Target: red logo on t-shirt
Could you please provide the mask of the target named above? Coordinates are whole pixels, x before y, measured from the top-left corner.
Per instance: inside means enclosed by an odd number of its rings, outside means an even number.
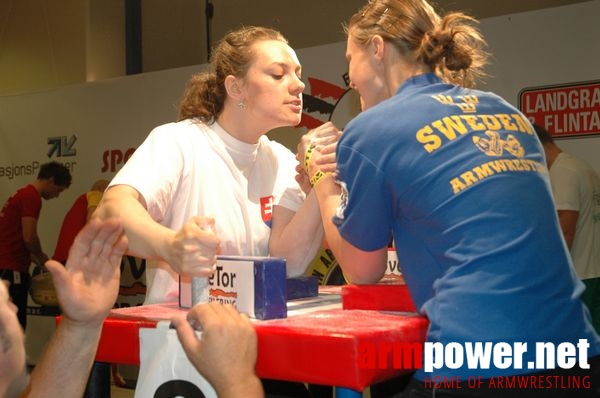
[[[269,197],[264,197],[260,198],[261,210],[261,215],[264,222],[266,223],[270,222],[272,218],[273,196],[267,196]]]

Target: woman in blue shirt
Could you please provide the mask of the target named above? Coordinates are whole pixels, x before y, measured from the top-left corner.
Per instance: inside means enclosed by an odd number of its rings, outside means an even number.
[[[370,0],[347,24],[347,56],[351,86],[359,93],[363,112],[347,125],[336,148],[337,173],[331,173],[321,165],[328,151],[312,146],[304,156],[305,168],[318,197],[328,242],[349,281],[360,284],[377,282],[385,273],[388,242],[393,239],[407,285],[420,312],[431,321],[426,341],[443,348],[458,343],[464,351],[477,342],[490,343],[490,348],[502,342],[516,349],[510,360],[473,363],[448,361],[429,369],[417,369],[404,397],[447,396],[506,396],[506,391],[494,388],[499,377],[556,380],[553,376],[595,379],[589,388],[580,388],[576,396],[598,396],[600,373],[600,339],[590,324],[589,315],[579,299],[584,287],[576,278],[561,233],[553,204],[542,148],[528,120],[515,108],[495,94],[472,89],[486,61],[485,43],[475,25],[476,21],[462,13],[450,13],[441,18],[425,0]],[[536,343],[567,344],[574,349],[581,340],[589,345],[579,358],[580,367],[570,364],[564,369],[536,363]],[[530,397],[536,391],[548,396],[561,396],[565,392],[545,383],[543,390],[510,390],[513,395]],[[463,379],[462,388],[447,392],[430,384],[436,378]],[[479,389],[467,388],[469,377],[483,381]]]

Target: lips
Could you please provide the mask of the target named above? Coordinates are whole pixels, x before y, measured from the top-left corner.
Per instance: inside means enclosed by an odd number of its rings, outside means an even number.
[[[287,103],[287,104],[293,111],[297,113],[301,113],[302,111],[302,101],[300,100],[295,100],[293,101]]]

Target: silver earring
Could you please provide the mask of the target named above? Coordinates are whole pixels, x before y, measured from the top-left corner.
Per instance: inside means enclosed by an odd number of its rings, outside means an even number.
[[[243,110],[247,108],[247,106],[243,100],[240,100],[237,105],[239,109]]]

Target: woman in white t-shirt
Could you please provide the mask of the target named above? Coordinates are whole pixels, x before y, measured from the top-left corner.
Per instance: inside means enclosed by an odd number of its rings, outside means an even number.
[[[210,71],[194,75],[189,82],[179,110],[179,121],[156,127],[114,178],[105,194],[96,214],[103,218],[116,215],[121,216],[129,243],[129,253],[147,259],[147,288],[146,303],[176,301],[179,293],[178,275],[207,276],[213,272],[217,254],[285,257],[290,277],[302,274],[322,242],[322,228],[317,202],[310,191],[307,197],[296,180],[296,158],[291,151],[266,137],[267,132],[277,127],[298,125],[302,114],[302,95],[305,85],[301,79],[301,66],[295,53],[281,34],[275,30],[259,27],[246,27],[226,34],[213,51]]]

